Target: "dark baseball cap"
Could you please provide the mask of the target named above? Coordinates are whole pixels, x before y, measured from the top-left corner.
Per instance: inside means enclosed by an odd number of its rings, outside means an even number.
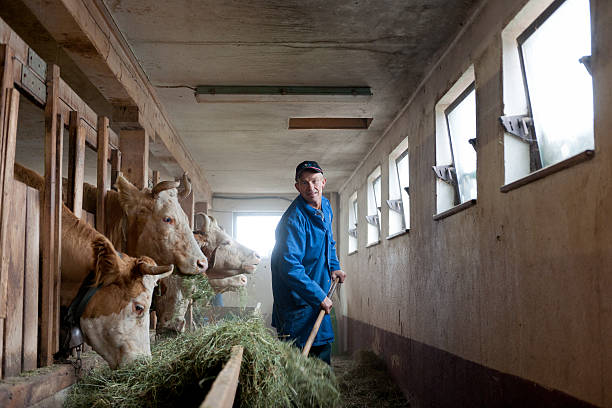
[[[296,182],[297,181],[301,173],[305,170],[311,170],[315,172],[323,174],[323,172],[321,168],[317,162],[315,161],[303,161],[296,167],[295,178]]]

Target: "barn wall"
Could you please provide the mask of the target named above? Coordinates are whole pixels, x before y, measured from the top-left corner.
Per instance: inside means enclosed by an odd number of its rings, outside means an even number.
[[[340,191],[340,209],[347,209],[349,197],[358,190],[360,215],[358,252],[347,255],[348,211],[343,211],[340,222],[340,261],[349,275],[344,286],[346,331],[342,333],[342,342],[349,351],[368,347],[384,357],[390,369],[415,406],[530,406],[558,401],[580,406],[580,401],[612,407],[612,277],[609,266],[612,255],[612,230],[608,216],[612,211],[612,139],[609,134],[612,124],[612,1],[592,0],[595,119],[595,158],[506,193],[499,192],[504,182],[504,137],[497,118],[503,114],[501,30],[525,4],[526,0],[485,1],[441,59],[430,67],[428,76],[400,115]],[[472,63],[475,69],[477,97],[478,161],[478,197],[476,205],[437,222],[431,218],[436,212],[436,187],[431,166],[436,163],[435,150],[434,107],[437,101]],[[381,244],[365,247],[366,177],[376,166],[381,165],[383,202],[388,196],[388,155],[407,135],[409,139],[411,204],[411,232],[386,240],[388,210],[383,210]]]

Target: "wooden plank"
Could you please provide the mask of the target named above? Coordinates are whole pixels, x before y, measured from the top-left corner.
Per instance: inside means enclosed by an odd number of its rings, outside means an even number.
[[[4,378],[1,361],[3,360],[3,356],[4,344],[3,340],[4,338],[4,328],[5,320],[4,318],[0,318],[0,379]]]
[[[121,130],[120,135],[120,149],[122,153],[122,165],[121,170],[123,175],[139,189],[142,189],[148,186],[148,172],[149,150],[149,140],[145,130],[141,129],[131,129],[127,130]]]
[[[59,349],[60,315],[61,266],[61,229],[63,200],[62,187],[63,173],[62,166],[64,122],[62,114],[58,112],[56,122],[56,150],[55,167],[56,175],[55,179],[57,180],[55,192],[55,203],[56,201],[54,222],[55,222],[54,232],[55,236],[54,240],[55,244],[54,253],[54,272],[55,276],[54,283],[54,315],[53,338],[53,349],[56,353]]]
[[[54,351],[54,324],[55,318],[54,302],[55,272],[54,263],[55,257],[54,252],[56,248],[55,237],[55,218],[57,203],[55,193],[57,181],[56,176],[56,134],[57,126],[59,67],[55,65],[49,65],[47,75],[47,101],[45,109],[45,187],[43,200],[41,234],[42,252],[42,262],[43,266],[41,284],[42,288],[41,295],[40,343],[39,366],[46,366],[52,364]]]
[[[96,229],[103,234],[105,230],[105,208],[106,188],[109,178],[107,165],[107,161],[109,146],[109,119],[106,117],[100,117],[98,121],[98,137],[97,141],[98,147],[97,154],[97,194],[96,217]]]
[[[111,189],[115,185],[118,176],[121,171],[121,166],[122,156],[121,151],[117,149],[113,149],[111,152]]]
[[[39,256],[40,208],[39,191],[31,187],[27,187],[25,238],[25,260],[24,293],[23,312],[24,316],[23,327],[22,364],[22,370],[25,371],[35,369],[37,365],[38,323],[38,300],[39,278]]]
[[[2,219],[1,213],[3,208],[2,203],[3,191],[6,165],[5,160],[7,156],[5,151],[8,132],[10,109],[12,99],[9,94],[13,86],[12,61],[12,51],[7,45],[0,45],[0,73],[0,223]],[[3,248],[1,238],[0,239],[0,318],[6,317],[7,281],[7,273],[6,268],[1,265]],[[0,224],[0,234],[2,228]]]
[[[179,203],[186,215],[189,222],[190,227],[193,231],[194,225],[194,216],[195,202],[193,190],[187,197],[183,198],[179,198]]]
[[[5,185],[5,191],[11,191],[12,200],[8,203],[9,223],[7,256],[9,254],[8,292],[10,296],[7,305],[7,316],[5,320],[4,335],[3,372],[6,377],[20,374],[22,366],[23,312],[24,267],[25,255],[25,239],[26,205],[26,185],[20,182],[12,181],[11,186]]]
[[[78,218],[81,218],[82,212],[84,172],[85,158],[85,130],[81,125],[81,117],[78,111],[71,111],[69,123],[69,146],[68,169],[68,200],[67,205]]]
[[[243,346],[233,346],[231,350],[230,358],[215,380],[210,390],[200,408],[232,408],[237,388],[240,371],[240,367],[242,362]]]

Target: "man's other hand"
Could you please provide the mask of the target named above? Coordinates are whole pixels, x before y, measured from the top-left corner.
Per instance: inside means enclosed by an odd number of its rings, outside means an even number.
[[[321,307],[324,311],[325,309],[326,314],[328,314],[331,312],[332,306],[333,304],[331,300],[326,296],[322,302],[321,303]]]
[[[338,276],[340,284],[341,283],[343,283],[346,277],[346,273],[344,271],[340,270],[336,270],[331,273],[332,280],[335,280]]]

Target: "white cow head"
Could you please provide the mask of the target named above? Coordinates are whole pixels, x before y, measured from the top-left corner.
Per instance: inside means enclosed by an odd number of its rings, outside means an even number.
[[[260,256],[254,251],[240,244],[222,230],[214,218],[203,213],[195,214],[202,219],[202,224],[194,234],[195,238],[199,245],[203,253],[207,256],[210,265],[206,275],[211,279],[223,278],[245,273],[253,273],[261,260]]]
[[[209,279],[209,282],[215,293],[223,293],[229,291],[237,291],[242,287],[246,286],[247,282],[247,277],[243,273],[238,275],[232,276],[226,278],[214,279]]]
[[[162,181],[151,190],[147,189],[139,190],[127,180],[120,175],[116,183],[119,193],[119,200],[122,208],[127,217],[127,252],[131,254],[147,255],[153,258],[160,264],[174,264],[180,274],[191,275],[205,272],[208,266],[207,260],[195,240],[186,216],[177,199],[179,182],[171,181]],[[184,176],[185,186],[182,191],[182,195],[187,196],[192,188]]]
[[[149,311],[153,290],[158,280],[169,276],[173,270],[173,266],[157,266],[153,260],[147,257],[134,258],[126,255],[119,257],[111,243],[105,237],[99,237],[92,242],[95,264],[95,285],[102,285],[89,301],[80,319],[80,324],[85,340],[99,354],[104,358],[112,369],[125,365],[140,356],[150,356],[149,325]]]

